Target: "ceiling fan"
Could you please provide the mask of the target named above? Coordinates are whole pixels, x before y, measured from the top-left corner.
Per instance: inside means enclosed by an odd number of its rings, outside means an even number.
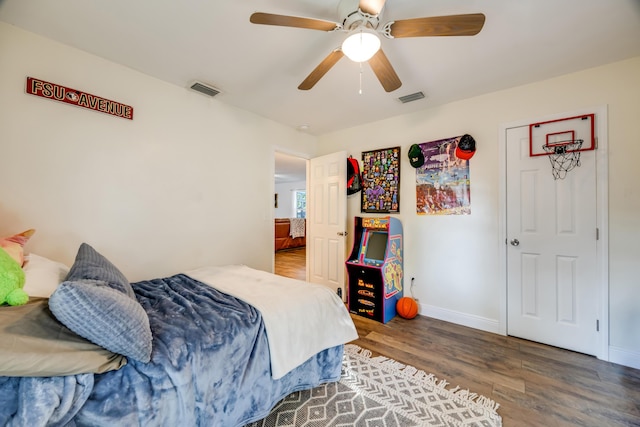
[[[341,31],[348,32],[349,36],[344,41],[341,47],[334,49],[306,78],[297,88],[301,90],[309,90],[345,55],[357,62],[368,62],[386,92],[391,92],[403,85],[381,47],[377,32],[390,39],[397,38],[445,36],[470,36],[478,34],[484,25],[485,17],[482,13],[416,18],[388,22],[381,26],[380,19],[386,0],[343,0],[338,7],[338,13],[342,19],[341,23],[317,19],[256,12],[251,15],[250,22],[256,24],[303,28],[330,32]]]

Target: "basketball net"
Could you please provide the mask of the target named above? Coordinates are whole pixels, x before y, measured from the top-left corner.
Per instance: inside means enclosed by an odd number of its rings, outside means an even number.
[[[551,153],[548,156],[552,167],[552,171],[554,179],[564,179],[567,173],[577,166],[580,166],[580,151],[577,151],[582,147],[583,139],[579,139],[558,145],[543,145],[543,149],[548,153]]]

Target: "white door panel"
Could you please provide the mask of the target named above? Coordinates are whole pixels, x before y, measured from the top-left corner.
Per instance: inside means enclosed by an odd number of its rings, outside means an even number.
[[[598,303],[596,228],[596,160],[594,151],[582,151],[580,165],[567,173],[564,179],[553,179],[550,161],[546,156],[530,157],[528,126],[507,129],[506,139],[507,189],[507,334],[589,354],[597,354],[597,323]]]
[[[309,278],[311,282],[323,284],[335,291],[340,288],[344,295],[345,265],[346,255],[345,240],[347,214],[346,201],[346,165],[347,153],[344,151],[312,159],[310,163],[308,208],[311,213],[308,217],[307,261],[309,266]]]

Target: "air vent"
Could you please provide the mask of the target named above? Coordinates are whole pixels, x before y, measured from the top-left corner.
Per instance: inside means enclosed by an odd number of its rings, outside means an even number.
[[[404,96],[398,98],[402,103],[406,103],[414,101],[425,98],[425,97],[424,93],[420,91],[415,93]]]
[[[213,97],[219,94],[220,92],[221,91],[213,87],[200,82],[195,82],[189,87],[193,90],[199,92],[208,96]]]

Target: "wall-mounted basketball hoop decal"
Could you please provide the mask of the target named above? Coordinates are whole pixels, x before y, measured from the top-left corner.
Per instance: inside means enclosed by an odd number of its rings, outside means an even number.
[[[595,132],[595,114],[578,116],[537,123],[529,125],[529,132],[530,156],[548,156],[551,164],[554,179],[564,179],[569,171],[580,165],[580,158],[581,152],[596,149]]]

